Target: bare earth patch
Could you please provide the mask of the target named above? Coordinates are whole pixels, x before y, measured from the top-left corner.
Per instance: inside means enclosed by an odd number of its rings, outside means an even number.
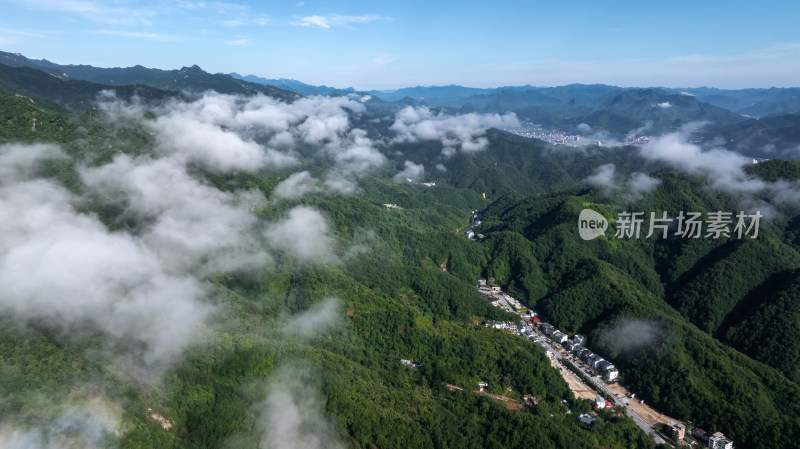
[[[651,426],[655,427],[660,423],[674,424],[681,421],[660,413],[648,405],[646,404],[640,404],[638,398],[632,399],[628,398],[629,392],[628,390],[617,384],[611,384],[606,387],[618,398],[618,402],[623,400],[629,404],[630,408],[646,422]]]
[[[569,387],[573,392],[576,398],[579,398],[593,400],[598,396],[597,392],[585,384],[573,373],[569,369],[565,368],[559,371],[561,375],[567,383]],[[558,369],[559,365],[555,360],[551,362],[552,366]]]

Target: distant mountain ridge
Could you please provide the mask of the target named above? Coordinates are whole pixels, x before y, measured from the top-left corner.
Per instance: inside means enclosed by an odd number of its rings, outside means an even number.
[[[145,99],[161,99],[178,95],[177,91],[164,90],[145,85],[135,85],[113,86],[78,80],[63,80],[55,77],[41,70],[29,67],[11,67],[0,63],[0,92],[5,92],[11,95],[27,98],[33,103],[52,110],[67,109],[75,111],[87,110],[96,100],[101,91],[113,89],[119,98],[129,99],[135,96]]]
[[[435,86],[419,86],[394,89],[359,91],[351,87],[340,88],[323,85],[317,86],[286,78],[271,79],[250,75],[241,75],[235,72],[213,74],[203,71],[196,65],[174,70],[146,68],[140,65],[124,68],[100,68],[87,65],[60,65],[45,59],[30,59],[21,54],[0,51],[0,63],[13,67],[30,67],[45,71],[61,79],[81,80],[115,86],[131,84],[144,84],[165,90],[200,90],[213,89],[221,93],[240,94],[262,93],[291,101],[291,92],[303,95],[320,95],[345,94],[358,92],[373,95],[390,102],[414,100],[430,106],[472,109],[468,105],[474,106],[476,110],[496,111],[508,106],[511,110],[554,103],[553,98],[569,106],[590,105],[612,91],[629,90],[657,90],[665,94],[691,96],[701,102],[753,117],[800,113],[800,88],[757,88],[733,90],[707,87],[689,88],[630,88],[599,84],[573,84],[555,87],[536,87],[531,85],[478,88],[457,85]],[[509,106],[507,98],[516,96],[526,98],[526,101],[516,97]]]
[[[718,137],[735,144],[736,150],[754,157],[799,157],[796,150],[798,139],[793,131],[800,109],[800,88],[780,88],[728,90],[708,87],[690,88],[635,88],[598,84],[573,84],[555,87],[514,86],[493,88],[476,88],[457,85],[410,87],[392,90],[357,91],[351,87],[343,89],[325,85],[317,86],[287,78],[271,79],[251,75],[208,73],[196,65],[170,70],[147,68],[140,65],[124,68],[100,68],[87,65],[60,65],[45,59],[30,59],[19,53],[0,52],[0,88],[11,94],[27,97],[46,107],[60,106],[75,110],[88,108],[101,90],[114,88],[121,97],[161,98],[186,91],[198,93],[209,90],[234,95],[251,95],[260,93],[290,102],[303,96],[318,95],[370,95],[371,99],[363,98],[369,116],[391,116],[403,107],[429,107],[436,113],[515,113],[522,122],[571,134],[579,134],[591,141],[626,141],[630,135],[657,135],[678,130],[687,123],[704,122],[710,124],[701,137],[705,141]],[[736,125],[749,119],[764,117],[740,130]],[[36,70],[38,74],[14,69]]]
[[[44,71],[61,80],[79,80],[111,86],[138,85],[145,85],[164,90],[175,91],[187,90],[192,91],[214,90],[221,93],[230,94],[251,95],[260,93],[287,101],[292,101],[300,97],[297,93],[270,86],[239,80],[227,75],[213,74],[204,71],[197,65],[174,70],[167,70],[147,68],[140,65],[124,68],[100,68],[87,65],[59,65],[46,60],[32,60],[18,53],[0,52],[0,64],[12,67],[28,67]]]
[[[297,80],[284,78],[278,79],[269,79],[252,75],[243,76],[235,72],[231,72],[228,75],[235,79],[263,85],[272,86],[298,93],[305,96],[318,95],[329,95],[333,93],[352,93],[357,92],[351,87],[341,89],[324,85],[318,86],[307,84]]]

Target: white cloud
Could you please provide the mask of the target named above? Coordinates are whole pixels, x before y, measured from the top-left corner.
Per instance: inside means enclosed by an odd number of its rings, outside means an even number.
[[[95,406],[80,409],[72,407],[66,410],[52,421],[45,424],[40,424],[24,430],[15,426],[0,423],[0,447],[7,449],[58,449],[79,447],[89,449],[105,447],[104,441],[107,442],[109,436],[118,429],[119,423],[112,413]]]
[[[394,180],[400,182],[414,182],[416,183],[424,181],[424,166],[421,164],[417,164],[411,161],[407,160],[404,163],[404,168],[394,176]]]
[[[349,113],[359,114],[365,111],[365,106],[358,101],[345,97],[332,98],[319,96],[305,97],[288,104],[264,95],[243,98],[235,96],[208,92],[200,99],[193,102],[173,101],[159,111],[162,115],[157,122],[158,131],[171,135],[168,141],[176,140],[188,142],[182,145],[191,148],[195,145],[201,145],[194,153],[201,153],[209,146],[217,147],[214,142],[224,139],[224,146],[232,146],[239,151],[255,153],[255,143],[242,136],[272,134],[277,144],[290,145],[296,139],[309,144],[319,145],[344,138],[349,129]],[[195,125],[200,137],[179,136]],[[250,149],[241,149],[247,145]]]
[[[355,182],[347,178],[347,174],[334,172],[329,174],[324,183],[325,187],[329,193],[340,194],[351,194],[355,192],[356,188]]]
[[[85,0],[15,0],[15,2],[31,9],[49,12],[57,12],[75,15],[90,21],[112,25],[150,25],[152,19],[158,12],[153,8],[126,8]]]
[[[336,258],[333,252],[334,242],[331,236],[327,220],[318,210],[304,206],[296,206],[290,210],[285,218],[269,226],[264,234],[267,240],[271,246],[292,256],[301,262],[321,261],[328,262],[334,262]]]
[[[315,26],[327,29],[331,27],[328,23],[329,19],[327,17],[316,15],[309,16],[300,18],[300,22],[297,24],[304,26]]]
[[[283,330],[285,334],[305,338],[326,333],[338,325],[341,321],[342,317],[340,312],[341,302],[338,298],[326,298],[304,311],[289,318]]]
[[[613,194],[621,192],[626,201],[633,201],[637,200],[642,196],[651,193],[661,184],[661,180],[649,176],[640,172],[635,172],[627,179],[617,174],[615,164],[609,163],[598,167],[594,174],[588,177],[584,180],[587,184],[601,189],[607,194]]]
[[[631,140],[639,136],[644,136],[646,132],[653,128],[653,121],[647,121],[640,127],[632,130],[627,133],[625,139],[627,140]]]
[[[53,144],[34,144],[30,145],[14,144],[8,144],[6,145],[0,145],[0,182],[10,182],[31,179],[36,173],[41,161],[45,160],[66,158],[66,154],[57,146]]]
[[[262,432],[260,447],[272,449],[341,449],[345,447],[336,430],[331,417],[325,415],[325,400],[313,383],[313,372],[309,367],[296,363],[280,366],[271,377],[266,398],[257,410],[261,418],[257,426]]]
[[[212,312],[212,308],[200,300],[206,295],[205,286],[192,276],[170,270],[154,251],[136,237],[124,232],[111,233],[93,216],[77,213],[72,207],[81,201],[67,190],[45,179],[0,179],[0,285],[4,293],[0,297],[0,307],[23,320],[42,320],[49,325],[66,332],[95,328],[123,342],[131,342],[136,348],[128,362],[147,369],[168,361],[182,350],[196,330]],[[18,145],[0,146],[0,155],[31,149]],[[6,169],[9,158],[0,163]]]
[[[272,263],[269,247],[302,263],[316,261],[336,263],[335,243],[325,216],[315,209],[298,205],[275,223],[263,223],[251,211],[266,200],[259,191],[222,192],[187,170],[191,163],[224,173],[286,166],[297,161],[300,155],[285,150],[300,141],[312,151],[305,156],[331,158],[336,166],[317,181],[306,172],[295,173],[276,188],[276,198],[312,193],[353,193],[358,175],[387,161],[362,129],[350,129],[349,116],[363,111],[363,104],[346,98],[303,98],[289,104],[264,96],[242,98],[210,93],[193,102],[170,101],[154,110],[159,118],[143,121],[141,105],[122,103],[109,93],[100,105],[108,114],[103,126],[112,127],[140,119],[155,136],[154,155],[134,157],[123,154],[100,166],[77,166],[84,188],[80,196],[38,175],[40,160],[65,157],[55,145],[0,145],[0,292],[0,309],[23,322],[35,320],[67,334],[95,330],[109,337],[114,345],[130,345],[129,350],[98,355],[120,363],[129,373],[151,381],[184,349],[217,309],[209,304],[210,290],[204,276],[218,272],[256,269]],[[95,216],[76,212],[82,204],[98,211],[114,229],[113,233]],[[257,143],[277,139],[286,146],[282,152]]]
[[[312,177],[308,171],[303,171],[292,174],[276,186],[272,193],[273,197],[279,199],[293,199],[321,191],[321,186],[319,181]]]
[[[397,113],[393,125],[389,128],[396,133],[395,142],[414,142],[422,140],[441,140],[443,145],[447,147],[458,147],[463,151],[469,152],[480,151],[488,145],[488,140],[482,136],[488,128],[504,128],[519,127],[520,124],[515,114],[509,113],[503,115],[493,114],[481,114],[473,113],[453,116],[442,113],[435,114],[428,108],[407,106]]]
[[[363,130],[350,128],[350,115],[365,113],[365,107],[358,98],[317,96],[299,99],[289,104],[267,96],[241,97],[208,92],[198,100],[189,102],[171,101],[156,110],[160,115],[156,120],[146,122],[158,142],[156,149],[159,153],[179,158],[185,162],[199,164],[212,171],[219,172],[246,171],[287,168],[299,162],[300,155],[292,151],[298,143],[304,143],[316,152],[309,157],[332,157],[336,165],[337,177],[352,176],[382,165],[386,160]],[[124,103],[111,96],[100,105],[113,116],[128,119],[141,117],[142,107]],[[335,187],[343,187],[348,183],[336,182]],[[259,142],[268,141],[266,147]],[[352,183],[346,190],[352,191]]]
[[[243,139],[239,134],[208,123],[197,122],[181,115],[160,116],[152,126],[158,131],[159,150],[165,153],[180,155],[190,162],[200,163],[210,170],[225,172],[235,170],[255,170],[268,166],[276,168],[288,167],[295,164],[296,160],[293,156],[268,149],[264,149],[254,141]]]
[[[249,211],[266,199],[258,191],[229,193],[201,183],[189,175],[183,165],[176,159],[136,160],[120,155],[111,164],[81,169],[81,176],[91,192],[104,199],[105,204],[124,204],[123,218],[134,227],[142,242],[156,254],[169,269],[187,272],[198,270],[202,273],[241,270],[262,266],[269,260],[269,256],[260,248],[255,230],[258,226],[258,219]]]
[[[594,174],[586,178],[585,182],[590,185],[596,187],[615,190],[621,188],[617,185],[616,172],[616,166],[612,162],[598,167]]]
[[[736,184],[746,188],[746,182],[749,177],[744,174],[742,166],[751,161],[742,155],[722,148],[714,148],[704,151],[700,146],[687,142],[685,137],[680,133],[672,133],[655,139],[640,147],[639,153],[648,160],[653,160],[667,163],[689,173],[700,173],[709,174],[712,182],[721,185],[728,185],[732,188],[737,188]]]
[[[648,160],[663,162],[684,172],[704,176],[712,188],[741,198],[742,204],[750,206],[769,207],[759,198],[769,198],[773,204],[800,204],[800,183],[787,181],[767,182],[749,175],[744,171],[744,167],[752,163],[751,159],[721,147],[704,148],[687,141],[686,132],[680,132],[659,137],[639,148],[639,154]]]
[[[325,16],[321,15],[315,15],[300,17],[297,21],[292,23],[295,25],[310,27],[316,27],[326,29],[336,26],[351,28],[353,24],[367,23],[379,20],[388,20],[385,18],[377,15],[369,14],[355,16],[334,14]]]
[[[462,141],[461,146],[461,150],[465,152],[474,152],[479,151],[485,149],[488,145],[488,139],[485,137],[478,137],[468,140]]]
[[[319,96],[301,99],[293,105],[295,111],[307,118],[297,126],[297,131],[304,142],[318,144],[338,140],[349,128],[349,121],[348,110],[357,113],[362,113],[366,110],[364,105],[357,101],[344,97],[331,98]]]
[[[327,154],[332,156],[336,165],[336,169],[343,175],[356,176],[367,171],[378,167],[382,165],[386,162],[386,158],[381,152],[376,149],[372,140],[368,138],[366,132],[360,129],[354,129],[340,138],[338,137],[324,146],[322,151]]]
[[[242,39],[227,40],[224,42],[228,45],[235,46],[241,46],[249,44],[249,40],[245,38],[240,38]]]
[[[654,178],[640,172],[634,172],[626,184],[628,194],[636,198],[648,194],[656,189],[662,182],[660,179]]]
[[[662,108],[663,109],[670,108],[672,105],[667,101],[668,102],[658,103],[658,107]]]
[[[177,155],[184,158],[189,162],[198,163],[213,171],[228,172],[234,170],[252,171],[267,167],[272,168],[283,168],[294,165],[297,161],[293,155],[264,147],[252,140],[242,137],[240,132],[250,127],[260,126],[263,131],[288,128],[285,115],[281,115],[276,123],[263,116],[256,117],[253,109],[243,110],[237,105],[236,97],[209,93],[196,102],[171,102],[161,111],[163,115],[149,125],[156,132],[158,143],[157,150],[165,154]],[[278,111],[278,106],[272,106],[274,110]],[[265,121],[254,122],[260,118]]]
[[[650,320],[623,318],[617,321],[612,328],[600,331],[597,338],[597,344],[602,348],[607,350],[616,356],[628,357],[632,357],[668,336],[669,333],[662,324],[655,321]]]

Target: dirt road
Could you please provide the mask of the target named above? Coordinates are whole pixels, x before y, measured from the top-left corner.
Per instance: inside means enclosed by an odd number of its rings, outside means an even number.
[[[598,396],[597,392],[585,384],[573,373],[568,368],[561,366],[555,359],[550,364],[558,370],[567,383],[569,387],[573,392],[576,398],[579,398],[593,400]],[[560,365],[563,369],[559,369]]]

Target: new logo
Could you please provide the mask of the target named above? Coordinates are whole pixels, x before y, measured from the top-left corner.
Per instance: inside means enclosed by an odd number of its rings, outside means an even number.
[[[584,209],[579,213],[578,228],[580,237],[584,240],[591,240],[605,234],[608,227],[608,222],[604,216],[593,210],[589,209]]]

